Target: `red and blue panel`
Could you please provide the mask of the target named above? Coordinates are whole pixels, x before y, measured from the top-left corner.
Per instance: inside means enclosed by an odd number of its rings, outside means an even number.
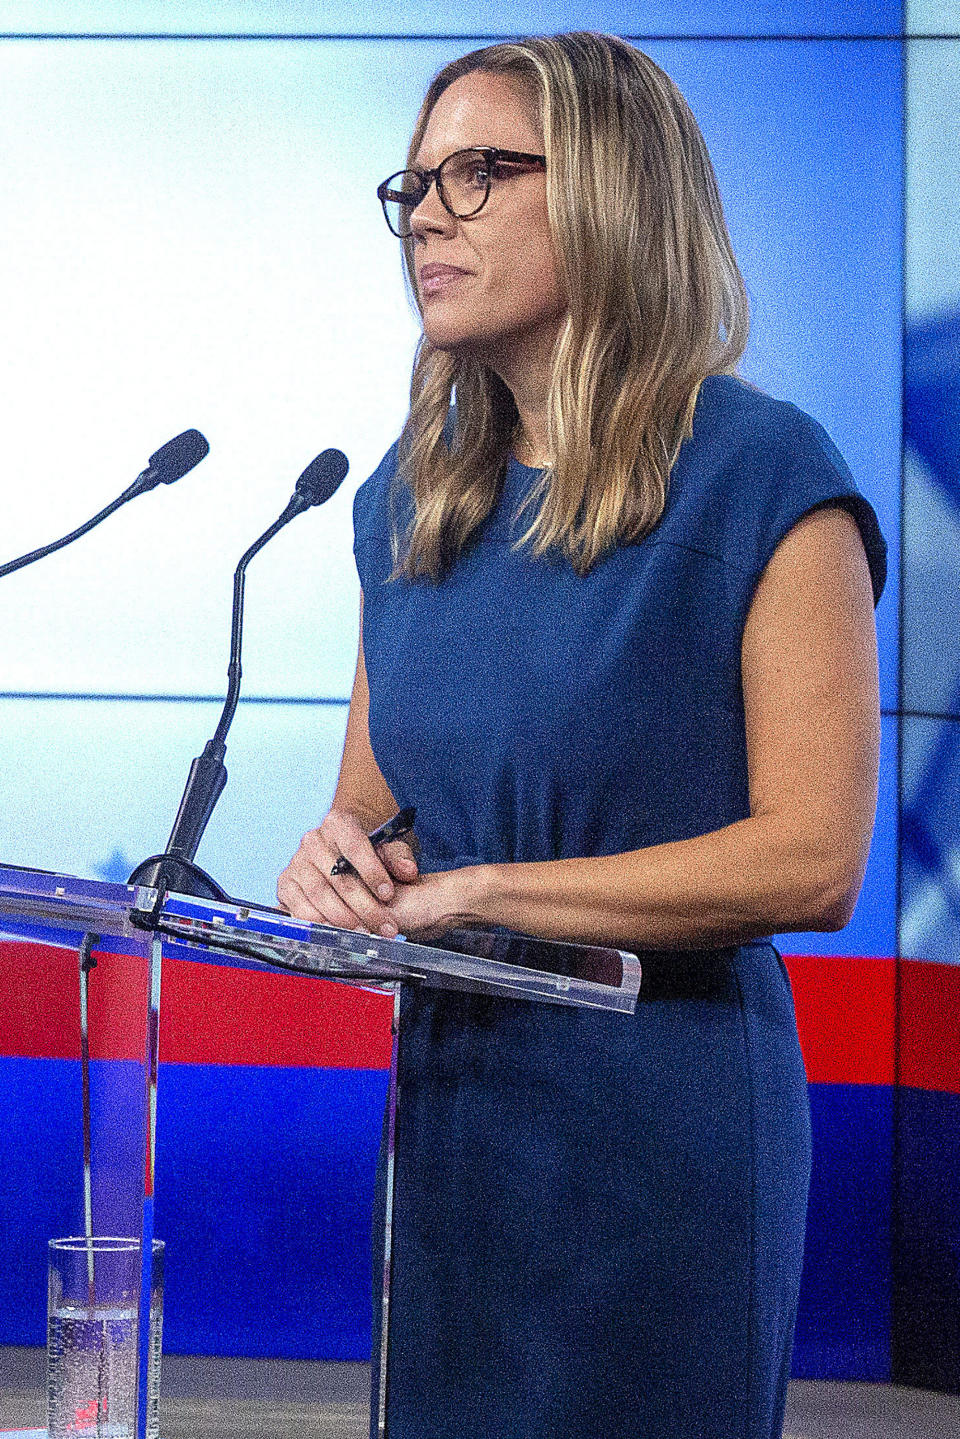
[[[391,997],[295,976],[263,974],[172,959],[164,966],[157,1155],[156,1229],[168,1243],[165,1348],[180,1352],[365,1360],[370,1351],[370,1215],[390,1051]],[[910,1307],[941,1299],[947,1363],[957,1314],[958,1204],[960,1186],[960,967],[870,957],[805,955],[788,959],[810,1085],[815,1159],[793,1372],[800,1377],[889,1379],[899,1351],[910,1348]],[[76,958],[72,953],[19,942],[0,946],[0,1102],[6,1123],[0,1162],[0,1344],[43,1344],[46,1240],[79,1228],[81,1184],[79,1026]],[[122,1036],[101,1033],[91,1057],[94,1066]],[[938,1373],[936,1352],[925,1359],[933,1377]]]

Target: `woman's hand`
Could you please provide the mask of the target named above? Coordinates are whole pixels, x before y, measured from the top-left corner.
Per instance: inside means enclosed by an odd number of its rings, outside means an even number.
[[[481,923],[480,900],[488,868],[478,865],[423,876],[414,884],[405,884],[397,887],[390,911],[401,933],[410,938],[430,942],[451,928],[468,927]]]
[[[356,815],[333,807],[318,828],[305,834],[297,851],[277,882],[278,903],[295,917],[347,929],[362,930],[388,938],[396,937],[400,927],[390,904],[405,889],[414,885],[420,875],[411,845],[400,839],[374,848]],[[357,873],[333,876],[330,871],[341,856],[349,860]]]

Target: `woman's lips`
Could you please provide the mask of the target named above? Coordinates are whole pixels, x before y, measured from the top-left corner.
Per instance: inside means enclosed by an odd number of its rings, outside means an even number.
[[[451,289],[469,273],[463,269],[439,263],[431,263],[424,266],[420,272],[418,281],[421,294],[425,296],[433,296],[445,293]]]

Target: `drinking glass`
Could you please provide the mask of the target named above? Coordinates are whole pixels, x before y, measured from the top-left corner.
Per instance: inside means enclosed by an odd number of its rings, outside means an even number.
[[[138,1298],[141,1279],[141,1242],[131,1238],[80,1236],[49,1241],[47,1381],[49,1439],[137,1439]],[[159,1439],[158,1423],[163,1297],[163,1241],[153,1240],[146,1439]]]

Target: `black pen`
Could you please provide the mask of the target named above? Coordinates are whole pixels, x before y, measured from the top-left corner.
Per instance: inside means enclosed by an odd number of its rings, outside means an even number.
[[[393,817],[368,835],[368,839],[374,847],[402,837],[413,829],[416,813],[415,807],[410,806],[402,809]],[[345,856],[341,856],[335,863],[331,870],[331,876],[357,873],[356,869]]]

